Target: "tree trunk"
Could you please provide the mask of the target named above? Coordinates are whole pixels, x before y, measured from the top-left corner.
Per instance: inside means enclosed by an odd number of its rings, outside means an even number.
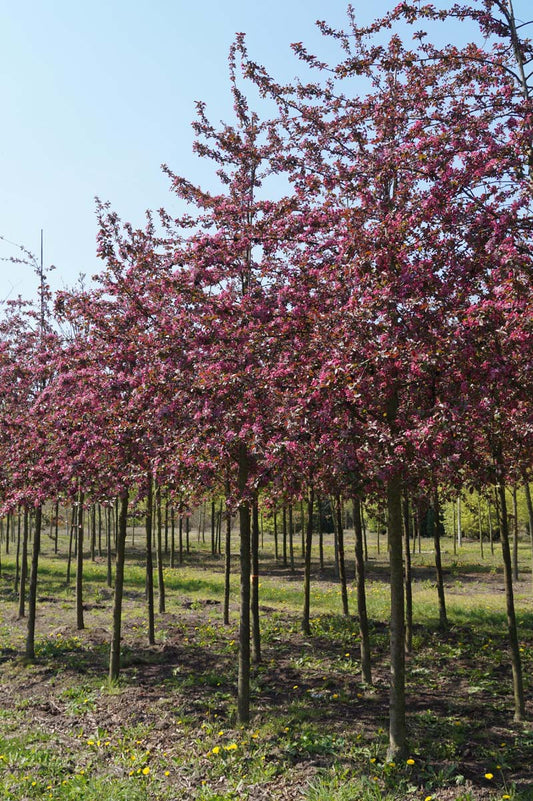
[[[320,570],[323,571],[324,569],[324,546],[323,525],[322,506],[321,501],[321,497],[317,495],[318,522],[319,552],[319,558]]]
[[[147,484],[146,513],[145,521],[146,541],[146,589],[148,620],[148,641],[151,645],[155,644],[154,596],[153,575],[152,533],[153,515],[152,479],[149,474]]]
[[[294,573],[295,569],[294,554],[294,532],[293,509],[292,504],[289,504],[288,511],[289,547],[289,551],[290,565],[291,573]]]
[[[28,609],[28,620],[26,644],[25,655],[28,660],[35,660],[35,635],[36,613],[37,586],[38,580],[38,568],[40,548],[42,517],[42,507],[39,505],[35,510],[35,523],[31,569],[29,586]]]
[[[277,516],[277,510],[274,504],[273,513],[273,529],[274,543],[275,559],[277,562],[279,557],[278,540]]]
[[[77,628],[79,630],[84,629],[83,600],[83,552],[84,542],[83,519],[83,508],[84,496],[80,489],[78,497],[77,520],[77,556],[76,579],[76,606]]]
[[[304,504],[303,499],[300,503],[300,523],[301,545],[301,555],[303,560],[305,557],[305,538],[306,534],[305,527],[305,519]]]
[[[311,559],[313,526],[313,516],[314,494],[313,489],[310,487],[308,498],[308,509],[306,533],[304,547],[304,598],[302,620],[302,632],[307,635],[310,635],[310,595],[311,573]]]
[[[533,506],[529,483],[526,476],[524,474],[524,488],[525,494],[528,513],[528,521],[530,540],[531,548],[532,570],[532,582],[533,580]]]
[[[128,492],[124,491],[120,496],[119,525],[116,555],[115,584],[113,606],[113,624],[109,668],[109,682],[114,682],[118,679],[120,670],[121,634],[122,606],[124,581],[125,552],[127,529]]]
[[[22,550],[20,578],[19,591],[19,602],[18,617],[22,619],[25,615],[25,603],[26,585],[28,569],[28,549],[29,527],[29,512],[26,506],[24,507],[23,518],[23,527]]]
[[[90,520],[91,518],[91,538],[90,545],[91,557],[91,561],[95,562],[96,552],[96,508],[94,504],[91,507]]]
[[[513,545],[512,558],[513,580],[517,582],[519,578],[518,559],[518,516],[517,493],[516,485],[512,492],[513,516]]]
[[[411,559],[410,536],[410,526],[409,501],[407,493],[403,500],[403,525],[404,543],[405,565],[404,571],[405,593],[405,647],[406,653],[411,653],[412,649],[413,619],[412,584]]]
[[[248,724],[250,716],[250,536],[251,532],[250,509],[249,504],[242,499],[246,486],[249,472],[248,457],[243,445],[239,458],[239,469],[238,482],[241,499],[239,507],[240,539],[240,614],[239,637],[238,690],[238,719],[241,724]]]
[[[214,498],[211,502],[211,551],[212,555],[216,555],[216,512],[215,501]]]
[[[158,610],[160,614],[165,613],[166,609],[165,604],[165,588],[164,581],[162,535],[162,515],[161,492],[159,486],[156,491],[156,553],[157,565],[158,587]]]
[[[362,523],[361,503],[359,497],[353,497],[353,509],[355,540],[355,567],[357,587],[357,600],[360,636],[360,646],[362,677],[364,683],[372,685],[370,650],[370,640],[366,601],[365,574],[364,549],[364,537]]]
[[[389,546],[391,599],[390,645],[391,661],[389,744],[386,758],[390,761],[399,761],[407,755],[406,713],[405,708],[405,633],[402,536],[401,486],[399,478],[391,478],[387,485],[388,534]]]
[[[259,606],[259,523],[258,500],[256,495],[253,502],[253,510],[251,540],[251,561],[252,565],[251,586],[251,607],[252,629],[252,661],[256,664],[260,663],[261,659],[261,644],[260,629]]]
[[[68,554],[67,566],[66,581],[67,587],[70,583],[73,543],[74,534],[77,516],[77,511],[75,502],[73,504],[71,516],[69,537]]]
[[[283,546],[283,566],[286,567],[288,563],[287,558],[287,512],[286,507],[287,506],[283,505],[282,514],[282,524]]]
[[[113,583],[112,574],[112,552],[111,537],[112,515],[112,510],[110,506],[107,506],[106,513],[106,552],[107,574],[106,578],[108,587],[111,588]]]
[[[482,522],[481,496],[479,493],[478,500],[478,529],[479,533],[480,553],[481,559],[484,559],[483,533]]]
[[[447,629],[448,625],[445,598],[443,573],[440,542],[442,527],[440,516],[440,507],[437,490],[435,490],[433,498],[434,508],[434,528],[433,533],[434,537],[435,559],[437,587],[439,610],[439,624],[442,629]]]
[[[514,702],[514,721],[520,721],[524,719],[525,713],[523,682],[514,601],[511,558],[505,490],[505,486],[502,479],[497,488],[500,506],[501,517],[500,526],[504,571],[504,575],[508,629],[511,656]]]
[[[15,569],[14,592],[18,594],[20,575],[20,557],[21,535],[21,523],[20,508],[18,508],[17,513],[17,527],[16,550],[16,562]]]
[[[337,524],[338,559],[338,569],[341,586],[342,605],[343,609],[343,615],[348,616],[349,613],[345,564],[344,541],[344,536],[342,520],[342,515],[341,500],[339,494],[335,498],[335,512]]]
[[[224,590],[224,598],[223,619],[224,625],[229,625],[230,578],[231,576],[231,515],[229,507],[226,512],[225,550]],[[226,496],[229,496],[229,481],[226,486]]]
[[[102,555],[102,508],[100,503],[98,503],[98,555],[101,559]]]
[[[173,568],[175,567],[175,510],[173,505],[170,510],[170,527],[171,531],[170,542],[170,567]]]

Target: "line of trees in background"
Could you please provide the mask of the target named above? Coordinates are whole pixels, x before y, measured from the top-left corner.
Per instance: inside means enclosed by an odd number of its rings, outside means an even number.
[[[259,659],[257,497],[280,509],[297,498],[308,504],[305,567],[307,600],[316,495],[333,498],[340,567],[343,563],[341,498],[353,505],[363,677],[371,682],[364,584],[362,501],[375,499],[386,507],[391,593],[391,668],[389,758],[406,754],[404,569],[408,559],[408,499],[427,498],[438,520],[442,502],[468,487],[497,493],[516,719],[524,717],[525,705],[514,605],[506,485],[526,487],[531,529],[533,342],[531,228],[533,121],[528,73],[533,53],[515,18],[510,0],[480,0],[446,10],[405,2],[368,27],[359,27],[351,14],[346,32],[320,26],[339,46],[339,62],[328,65],[299,44],[293,46],[309,79],[281,85],[248,56],[243,35],[238,35],[229,55],[234,123],[213,127],[202,103],[195,124],[197,154],[215,163],[221,191],[208,192],[168,170],[174,192],[190,209],[178,218],[163,210],[140,230],[123,223],[107,204],[98,204],[98,250],[105,266],[94,288],[42,295],[39,309],[10,303],[0,324],[0,481],[4,511],[34,508],[33,558],[30,565],[27,656],[32,657],[42,504],[77,499],[78,593],[82,593],[84,508],[100,500],[118,498],[113,644],[109,673],[118,676],[125,537],[130,500],[146,501],[147,576],[151,576],[152,539],[161,565],[160,491],[164,488],[180,518],[217,491],[239,518],[241,579],[238,711],[241,722],[249,720],[250,656]],[[480,39],[461,47],[433,45],[429,33],[457,18],[477,25]],[[438,526],[434,526],[441,622],[446,625]],[[248,80],[268,116],[253,111],[241,86]],[[399,22],[414,26],[409,46],[397,33]]]

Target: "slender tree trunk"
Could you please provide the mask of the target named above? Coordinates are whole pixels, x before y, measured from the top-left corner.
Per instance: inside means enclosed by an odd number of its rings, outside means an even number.
[[[294,532],[293,509],[292,504],[289,504],[288,511],[289,548],[290,565],[291,573],[294,573],[295,569],[294,554]]]
[[[442,629],[446,629],[448,626],[445,597],[443,571],[442,567],[441,548],[440,542],[442,530],[442,526],[440,518],[440,507],[437,490],[435,490],[433,498],[434,508],[434,517],[435,517],[433,534],[434,536],[435,560],[438,598],[439,608],[439,624]]]
[[[404,543],[405,563],[404,575],[405,577],[405,608],[406,612],[405,617],[405,647],[406,653],[411,653],[412,649],[413,619],[412,582],[411,561],[410,538],[410,525],[409,502],[408,496],[406,494],[403,500]]]
[[[323,525],[322,506],[321,501],[321,497],[317,495],[318,521],[319,553],[319,560],[320,570],[323,571],[324,569],[324,546]]]
[[[452,503],[453,522],[452,520],[453,538],[453,554],[457,556],[457,537],[456,514],[456,505]]]
[[[183,564],[183,517],[180,513],[178,525],[178,560],[180,565]]]
[[[100,503],[98,503],[98,555],[101,559],[102,555],[102,508]]]
[[[224,583],[224,596],[223,621],[225,625],[229,625],[230,580],[231,574],[231,514],[229,508],[227,508],[226,515],[225,546],[225,560]],[[228,497],[230,491],[229,482],[226,483],[226,497]]]
[[[156,529],[156,552],[157,564],[158,586],[158,610],[161,614],[166,612],[165,597],[164,572],[163,565],[162,538],[162,508],[160,487],[156,491],[156,518],[157,522]]]
[[[171,530],[170,545],[170,567],[173,568],[175,567],[175,510],[173,505],[170,511],[170,526]]]
[[[113,624],[109,666],[109,682],[114,682],[118,679],[120,670],[121,636],[122,610],[124,579],[125,555],[127,528],[128,496],[128,492],[124,491],[120,496],[119,525],[116,554],[114,595],[113,606]]]
[[[106,579],[108,588],[111,588],[113,584],[112,569],[112,550],[111,537],[112,515],[112,510],[111,506],[107,506],[106,513],[106,556],[107,574]]]
[[[519,578],[518,559],[518,515],[517,492],[516,485],[512,491],[513,519],[513,545],[512,558],[513,580],[517,582]]]
[[[481,559],[484,559],[483,533],[482,524],[481,494],[478,497],[478,528],[479,532],[480,552]]]
[[[54,554],[58,554],[58,543],[59,521],[59,501],[55,501],[55,509],[54,532]]]
[[[154,596],[153,575],[152,531],[153,529],[153,507],[152,480],[150,475],[148,475],[147,488],[145,525],[146,535],[146,588],[148,619],[148,640],[150,645],[155,644]]]
[[[399,478],[390,478],[387,487],[388,532],[390,567],[391,605],[390,643],[391,659],[390,714],[389,733],[389,743],[387,757],[389,761],[398,761],[406,756],[407,750],[405,695],[405,631],[402,538],[401,486]]]
[[[70,583],[71,571],[72,556],[73,548],[73,541],[77,516],[77,510],[76,505],[77,504],[73,503],[71,515],[70,528],[69,538],[68,555],[67,566],[66,581],[67,587]]]
[[[259,523],[258,500],[256,495],[253,502],[253,506],[251,540],[251,561],[252,565],[251,586],[251,607],[252,629],[252,661],[256,664],[260,663],[261,659],[261,644],[260,629],[259,606]]]
[[[241,724],[248,724],[250,716],[250,572],[250,539],[251,531],[250,508],[248,503],[241,500],[239,507],[240,539],[240,615],[239,638],[238,691],[238,719]],[[239,471],[238,482],[241,499],[244,494],[249,473],[248,457],[244,446],[242,445],[239,460]]]
[[[91,542],[90,546],[91,554],[91,559],[94,563],[96,555],[96,508],[94,504],[91,507],[90,517],[91,521]]]
[[[36,615],[37,586],[38,582],[38,569],[41,537],[42,515],[42,507],[39,505],[35,510],[35,521],[31,569],[29,585],[28,608],[28,620],[25,655],[28,660],[35,660],[35,637]]]
[[[353,510],[355,541],[355,567],[357,587],[357,600],[360,636],[360,646],[362,677],[364,683],[372,685],[369,626],[366,603],[365,570],[361,500],[357,497],[353,497]]]
[[[533,583],[533,506],[530,488],[528,480],[525,474],[523,479],[528,515],[528,521],[530,541],[531,549],[532,569],[531,574]]]
[[[21,523],[20,506],[17,510],[17,527],[16,550],[16,564],[15,568],[14,593],[18,593],[19,588],[20,572],[20,558],[21,536]]]
[[[512,669],[514,701],[514,721],[522,721],[525,716],[525,709],[522,670],[514,602],[511,558],[505,490],[505,486],[502,479],[497,488],[501,514],[501,538],[504,573],[507,617]]]
[[[308,509],[306,533],[304,547],[304,598],[302,620],[302,632],[306,635],[310,635],[310,597],[311,575],[311,558],[312,546],[313,524],[313,516],[314,494],[312,486],[309,491],[308,500]]]
[[[84,629],[83,600],[83,559],[84,555],[83,551],[84,547],[83,512],[84,495],[80,490],[78,497],[77,518],[77,556],[76,579],[76,607],[77,627],[78,631]]]
[[[303,499],[300,503],[300,523],[301,545],[301,555],[304,560],[305,557],[305,519],[304,504]]]
[[[492,519],[491,508],[490,495],[487,499],[488,529],[489,527],[489,540],[490,544],[491,554],[494,555],[494,539],[493,534]]]
[[[119,499],[120,498],[116,497],[114,503],[114,546],[116,549],[118,539],[119,519]]]
[[[365,565],[368,561],[368,547],[367,536],[366,517],[364,507],[362,503],[360,510],[361,518],[361,523],[363,535],[364,559]]]
[[[337,525],[338,557],[338,568],[341,587],[342,604],[343,610],[343,615],[348,616],[349,613],[345,563],[344,542],[344,536],[342,520],[342,513],[341,500],[339,494],[335,498],[335,510]]]
[[[22,549],[21,566],[19,592],[19,604],[18,617],[21,618],[25,617],[25,603],[26,587],[28,568],[28,550],[29,528],[29,512],[26,506],[24,507],[23,516],[23,530]]]
[[[282,522],[283,544],[283,566],[287,567],[288,563],[287,558],[287,512],[286,507],[287,506],[283,505],[282,514]]]
[[[216,538],[215,534],[216,528],[215,516],[216,516],[215,500],[213,499],[211,502],[211,551],[212,555],[216,555]]]
[[[164,531],[164,553],[167,557],[169,553],[169,501],[167,497],[165,500]]]
[[[279,557],[278,540],[277,516],[277,510],[274,504],[273,513],[273,529],[274,543],[275,559],[277,562]]]
[[[187,515],[185,519],[185,539],[186,545],[185,549],[187,554],[189,554],[190,550],[190,519],[188,515]]]

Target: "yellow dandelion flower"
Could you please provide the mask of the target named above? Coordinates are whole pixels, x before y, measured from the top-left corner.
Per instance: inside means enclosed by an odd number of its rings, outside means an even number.
[[[406,760],[407,765],[413,765],[415,764],[415,760],[411,758],[410,758]]]
[[[489,772],[488,772],[484,774],[484,777],[488,780],[492,780],[493,778],[493,774]]]
[[[236,743],[232,743],[226,746],[225,745],[225,750],[228,751],[232,751],[237,750],[238,747]]]
[[[212,753],[216,755],[221,751],[220,746],[216,746],[212,749]]]
[[[169,775],[170,777],[170,771],[166,770],[165,772],[164,770],[164,775],[168,777]]]
[[[149,775],[150,771],[150,767],[146,766],[147,767],[144,767],[142,771],[143,775]]]

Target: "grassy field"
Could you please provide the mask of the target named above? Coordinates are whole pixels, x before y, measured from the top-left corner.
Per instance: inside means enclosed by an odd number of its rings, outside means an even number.
[[[333,547],[326,543],[326,570],[313,565],[312,634],[305,638],[300,632],[301,568],[298,543],[295,573],[273,559],[271,537],[265,537],[260,580],[263,658],[252,674],[252,723],[246,730],[236,724],[237,603],[232,603],[230,627],[222,625],[223,557],[212,557],[194,533],[184,566],[165,569],[167,612],[157,616],[156,646],[148,646],[142,553],[130,548],[126,578],[122,675],[116,686],[106,682],[112,591],[107,587],[105,557],[85,563],[85,629],[76,631],[73,584],[66,586],[66,555],[54,556],[47,536],[41,563],[35,664],[26,664],[23,658],[26,621],[17,619],[13,555],[2,554],[0,592],[0,798],[102,801],[220,801],[232,799],[305,799],[309,801],[400,801],[410,798],[436,801],[533,800],[533,726],[512,723],[513,707],[505,628],[503,583],[498,549],[480,561],[478,544],[468,543],[455,555],[449,541],[443,540],[450,630],[439,632],[431,544],[423,539],[420,553],[413,553],[415,629],[412,654],[407,657],[410,758],[403,764],[386,763],[388,684],[388,602],[386,549],[369,540],[368,601],[372,625],[373,687],[361,684],[357,620],[342,617],[340,589],[332,569]],[[528,710],[532,714],[533,606],[529,551],[525,544],[520,549],[521,577],[515,587]],[[231,600],[237,600],[238,578],[235,562]],[[355,587],[350,583],[350,611],[355,614]],[[349,532],[345,551],[354,554]],[[348,558],[348,572],[353,580],[353,560]]]

